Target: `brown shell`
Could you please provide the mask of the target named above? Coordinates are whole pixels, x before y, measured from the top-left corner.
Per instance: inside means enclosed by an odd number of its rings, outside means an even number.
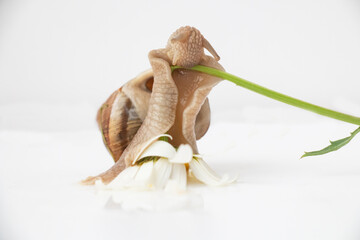
[[[129,98],[124,94],[121,89],[114,92],[102,106],[99,110],[97,116],[97,121],[102,134],[104,143],[108,150],[112,156],[115,162],[119,159],[122,153],[131,141],[134,136],[141,125],[142,121],[139,117],[134,106]]]

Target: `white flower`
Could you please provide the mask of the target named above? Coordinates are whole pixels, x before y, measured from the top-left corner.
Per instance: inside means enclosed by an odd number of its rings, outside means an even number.
[[[169,143],[161,140],[155,141],[155,143],[152,139],[146,149],[139,153],[138,158],[134,160],[133,165],[124,170],[111,182],[105,186],[101,182],[97,182],[97,185],[110,189],[152,190],[164,190],[168,192],[182,192],[186,191],[188,173],[206,185],[217,186],[229,184],[235,181],[235,178],[231,179],[226,175],[220,178],[205,162],[200,156],[194,156],[191,147],[188,145],[180,145],[177,150]],[[168,135],[162,135],[164,136],[171,137]],[[158,136],[157,139],[163,136]]]

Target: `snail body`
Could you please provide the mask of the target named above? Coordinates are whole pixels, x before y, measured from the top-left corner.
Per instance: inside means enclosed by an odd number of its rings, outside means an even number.
[[[210,44],[196,28],[186,26],[178,29],[171,35],[165,48],[150,51],[148,55],[152,70],[144,73],[127,83],[117,91],[113,93],[100,109],[97,116],[97,120],[103,135],[104,142],[116,162],[110,169],[94,177],[90,177],[82,182],[86,184],[93,184],[98,179],[102,180],[105,184],[110,182],[124,169],[136,161],[149,142],[157,136],[167,133],[174,138],[169,142],[176,148],[181,144],[189,144],[194,153],[198,153],[196,141],[206,133],[210,123],[210,109],[207,96],[211,90],[222,79],[187,69],[177,69],[172,72],[171,66],[175,65],[185,68],[190,68],[196,65],[202,65],[218,69],[225,70],[218,62],[220,58]],[[208,50],[213,56],[205,55],[204,49]]]

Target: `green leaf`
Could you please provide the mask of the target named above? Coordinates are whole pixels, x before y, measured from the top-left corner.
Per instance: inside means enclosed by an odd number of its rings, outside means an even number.
[[[316,151],[309,152],[305,152],[305,154],[301,156],[301,158],[311,156],[322,155],[330,152],[335,151],[341,148],[347,144],[354,138],[356,134],[360,132],[360,127],[353,132],[352,132],[350,136],[345,138],[334,141],[330,141],[331,144],[328,146],[320,150]]]

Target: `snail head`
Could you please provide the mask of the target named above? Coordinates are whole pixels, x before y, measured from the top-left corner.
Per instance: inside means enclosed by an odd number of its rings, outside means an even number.
[[[202,35],[199,30],[193,27],[187,26],[180,28],[173,33],[170,37],[166,49],[168,50],[167,54],[171,61],[171,65],[177,65],[183,67],[189,68],[199,64],[204,55],[204,48],[208,50],[212,54],[216,61],[220,61],[220,58],[216,52],[210,44]]]

